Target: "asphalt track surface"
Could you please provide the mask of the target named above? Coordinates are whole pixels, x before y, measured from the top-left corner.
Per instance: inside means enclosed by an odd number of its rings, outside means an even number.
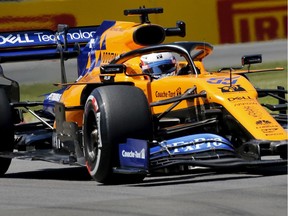
[[[0,216],[46,216],[50,215],[72,216],[77,215],[130,216],[134,215],[143,216],[154,216],[163,215],[167,216],[196,215],[207,216],[211,215],[222,216],[287,216],[287,167],[256,169],[247,171],[233,170],[226,172],[217,172],[213,170],[202,170],[183,175],[152,177],[145,178],[143,183],[136,184],[104,186],[92,180],[87,173],[85,168],[55,164],[39,161],[13,160],[9,170],[5,176],[0,179]],[[264,62],[287,59],[287,41],[275,41],[277,42],[250,44],[215,47],[215,57],[211,56],[209,66],[225,66],[238,65],[242,55],[249,54],[262,53]],[[11,77],[15,76],[20,83],[47,82],[59,81],[59,72],[54,72],[55,62],[43,63],[20,63],[3,65],[5,73]],[[73,61],[67,68],[68,74],[74,75],[75,70]],[[216,58],[216,55],[225,58],[225,62]]]

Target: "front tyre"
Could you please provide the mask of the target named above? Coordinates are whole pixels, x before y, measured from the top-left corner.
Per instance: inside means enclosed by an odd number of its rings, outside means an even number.
[[[133,86],[114,85],[112,86],[105,86],[94,89],[88,98],[85,104],[83,122],[83,138],[84,152],[87,168],[91,176],[97,181],[104,184],[117,183],[121,183],[126,180],[131,179],[139,180],[144,178],[144,176],[124,176],[117,175],[112,172],[113,167],[119,166],[118,151],[118,144],[125,141],[127,137],[144,139],[148,140],[150,138],[152,129],[152,123],[150,109],[145,95],[140,89]]]
[[[12,112],[11,105],[10,107],[9,101],[5,92],[4,89],[0,89],[0,152],[12,152],[13,150],[14,134],[14,128]],[[9,167],[11,162],[11,158],[4,158],[0,157],[0,176],[4,175],[7,171]]]

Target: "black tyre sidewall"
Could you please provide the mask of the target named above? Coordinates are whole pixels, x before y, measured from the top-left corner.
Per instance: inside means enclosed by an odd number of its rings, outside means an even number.
[[[115,182],[115,175],[112,175],[112,167],[119,165],[118,148],[117,143],[125,142],[127,137],[132,137],[136,138],[149,139],[152,133],[152,124],[151,115],[147,100],[143,92],[138,88],[131,86],[121,86],[106,86],[97,88],[91,93],[86,102],[85,107],[83,121],[83,135],[84,153],[88,170],[93,178],[98,182],[105,183]],[[92,161],[87,155],[87,145],[85,143],[89,135],[87,135],[87,129],[89,126],[85,124],[90,121],[87,119],[93,113],[95,118],[100,111],[100,122],[98,122],[101,139],[101,154],[98,153],[97,159]]]
[[[0,152],[12,152],[13,150],[14,134],[14,129],[12,112],[10,104],[4,89],[0,89],[0,135],[1,139],[0,144]],[[0,158],[0,176],[5,174],[9,167],[11,162],[11,158]]]

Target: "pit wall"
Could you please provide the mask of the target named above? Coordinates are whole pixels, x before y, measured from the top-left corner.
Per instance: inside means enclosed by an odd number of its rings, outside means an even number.
[[[0,0],[0,32],[7,31],[34,29],[56,29],[58,23],[65,23],[71,26],[98,25],[104,20],[114,20],[139,21],[139,17],[127,17],[122,13],[126,9],[133,9],[145,6],[146,8],[157,7],[162,7],[164,10],[164,14],[150,15],[150,21],[167,27],[171,27],[175,26],[177,20],[185,20],[187,33],[184,40],[201,41],[205,41],[214,44],[239,43],[241,42],[264,41],[287,38],[287,0],[176,0],[139,0],[135,1],[127,0],[28,0]],[[176,38],[169,38],[166,42],[181,40]]]

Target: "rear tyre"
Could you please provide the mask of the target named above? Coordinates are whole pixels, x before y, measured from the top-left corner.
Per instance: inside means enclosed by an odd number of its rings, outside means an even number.
[[[105,86],[94,89],[88,98],[85,105],[83,121],[83,138],[84,152],[87,168],[91,176],[98,182],[106,184],[113,184],[138,181],[142,180],[146,176],[136,175],[125,175],[113,174],[112,169],[115,167],[119,166],[118,147],[118,143],[125,142],[127,137],[143,139],[148,140],[151,136],[152,132],[152,117],[146,97],[140,89],[133,86],[112,85],[114,86]]]
[[[4,89],[0,89],[0,152],[12,152],[13,150],[14,134],[14,129],[12,111],[9,101],[5,92]],[[4,175],[7,171],[11,163],[11,159],[9,158],[4,158],[0,157],[0,176]]]

